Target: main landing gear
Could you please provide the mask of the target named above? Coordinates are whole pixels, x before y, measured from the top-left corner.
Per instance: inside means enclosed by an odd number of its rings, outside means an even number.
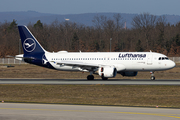
[[[94,76],[92,75],[88,75],[87,78],[87,80],[94,80]],[[103,81],[104,80],[108,80],[109,79],[105,77],[101,77]]]
[[[92,75],[88,75],[87,78],[87,80],[94,80],[94,76]]]
[[[154,71],[150,71],[151,76],[151,80],[155,80],[154,73]]]
[[[87,80],[94,80],[94,76],[92,75],[93,73],[93,71],[90,71],[90,75],[87,76]]]
[[[87,80],[94,80],[94,76],[92,75],[93,73],[93,71],[90,71],[90,75],[87,76]],[[101,77],[103,81],[104,80],[108,80],[108,78],[106,77],[104,77],[103,73]]]
[[[108,78],[103,76],[105,75],[102,73],[102,77],[101,75],[102,80],[108,80]]]
[[[101,77],[103,81],[104,80],[108,80],[109,79],[105,77]]]

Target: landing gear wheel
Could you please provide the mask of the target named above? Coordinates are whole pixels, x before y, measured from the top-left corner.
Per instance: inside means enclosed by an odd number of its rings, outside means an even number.
[[[108,78],[104,77],[102,77],[102,80],[108,80]]]
[[[150,71],[151,77],[150,79],[153,80],[155,80],[154,73],[154,71]]]
[[[87,78],[87,80],[94,80],[94,76],[92,75],[88,75]]]
[[[153,76],[151,76],[151,80],[155,80],[155,77]]]

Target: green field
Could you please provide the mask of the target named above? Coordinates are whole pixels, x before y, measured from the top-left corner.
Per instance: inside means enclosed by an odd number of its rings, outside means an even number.
[[[40,103],[47,103],[70,104],[77,104],[100,105],[109,105],[130,106],[141,106],[156,107],[157,105],[160,107],[169,107],[180,108],[180,86],[172,86],[150,85],[43,85],[11,84],[0,84],[0,100],[7,102],[17,102]],[[36,78],[67,79],[85,79],[89,73],[57,71],[36,66],[27,64],[28,65],[12,65],[15,67],[0,68],[0,78]],[[175,68],[170,70],[157,72],[155,73],[156,79],[180,79],[180,73],[179,75],[180,68],[178,64]],[[150,79],[150,76],[149,72],[141,72],[135,77],[122,77],[121,75],[117,75],[115,79]],[[97,75],[95,75],[95,79],[102,79]]]
[[[0,85],[0,100],[2,100],[6,102],[17,102],[40,103],[48,103],[71,104],[77,104],[100,105],[108,105],[129,106],[141,106],[156,107],[157,104],[160,107],[171,107],[180,108],[180,86],[166,86],[144,85],[26,85],[28,84],[22,85],[9,85],[5,84],[7,85]]]
[[[87,72],[76,72],[60,71],[49,69],[33,65],[27,64],[18,65],[16,64],[14,65],[12,64],[13,67],[4,68],[0,68],[0,78],[42,78],[59,79],[74,79],[72,78],[79,79],[86,79],[87,75],[89,75],[89,73]],[[180,64],[176,64],[178,65],[174,68],[170,70],[164,71],[159,71],[155,72],[155,75],[156,79],[180,79]],[[113,79],[150,79],[150,73],[148,72],[138,72],[138,75],[134,77],[124,77],[119,74],[114,78],[111,78],[108,80]],[[95,79],[100,79],[102,78],[98,75],[94,75]],[[4,66],[2,65],[0,65],[0,66]],[[9,64],[8,66],[10,66]]]

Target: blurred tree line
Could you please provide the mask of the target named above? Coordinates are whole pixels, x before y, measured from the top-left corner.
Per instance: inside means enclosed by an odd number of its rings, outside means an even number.
[[[171,25],[166,22],[166,18],[163,16],[155,16],[148,13],[143,13],[138,15],[133,18],[132,23],[133,27],[130,29],[124,27],[125,20],[121,16],[120,14],[114,14],[113,18],[108,18],[104,16],[95,15],[92,21],[94,25],[92,26],[86,26],[82,24],[76,24],[78,23],[68,21],[60,22],[56,20],[49,25],[43,23],[39,20],[34,24],[29,23],[27,26],[33,34],[45,49],[50,52],[55,51],[55,52],[63,50],[69,51],[73,51],[77,52],[80,50],[83,52],[108,52],[110,48],[110,38],[112,38],[111,44],[112,46],[110,51],[119,52],[151,51],[162,53],[169,56],[180,56],[180,21],[175,25]],[[19,39],[20,39],[17,26],[16,20],[14,20],[10,23],[8,22],[0,23],[0,57],[4,57],[7,55],[14,55],[19,54]],[[21,49],[21,53],[23,53],[21,45]]]

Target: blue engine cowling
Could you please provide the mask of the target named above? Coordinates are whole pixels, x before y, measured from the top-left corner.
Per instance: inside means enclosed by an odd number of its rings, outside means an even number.
[[[128,71],[124,72],[117,72],[123,76],[131,77],[132,76],[136,76],[138,72],[134,71]]]

